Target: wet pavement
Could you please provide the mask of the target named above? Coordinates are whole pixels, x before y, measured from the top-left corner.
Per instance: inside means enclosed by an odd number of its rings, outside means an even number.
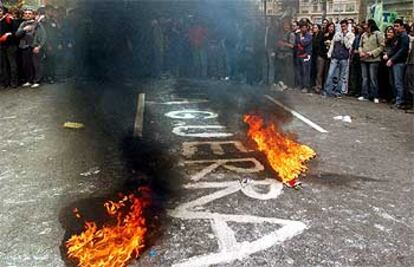
[[[151,238],[151,245],[137,261],[130,262],[132,266],[413,266],[414,213],[412,209],[414,152],[414,130],[413,115],[391,109],[384,104],[362,103],[352,98],[334,99],[289,90],[282,92],[230,82],[181,80],[168,79],[159,81],[131,82],[121,84],[101,84],[93,83],[48,85],[38,89],[1,90],[0,143],[0,193],[2,200],[0,266],[60,266],[71,265],[64,255],[63,242],[74,232],[79,230],[71,210],[76,206],[89,218],[99,220],[97,211],[104,200],[145,180],[157,193],[161,221]],[[303,180],[303,189],[298,191],[284,188],[254,145],[246,136],[247,127],[242,120],[243,115],[252,112],[262,114],[267,120],[276,121],[295,134],[299,140],[315,149],[319,155],[309,163],[310,170]],[[146,95],[143,139],[131,138],[138,92]],[[322,134],[276,104],[271,99],[281,102],[327,131]],[[78,130],[63,129],[62,124],[67,121],[85,122],[86,128]],[[335,120],[334,116],[351,116],[352,123]]]

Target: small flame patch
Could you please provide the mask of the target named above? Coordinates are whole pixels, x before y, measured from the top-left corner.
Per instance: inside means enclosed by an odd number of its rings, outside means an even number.
[[[269,125],[265,125],[264,121],[259,115],[244,115],[244,122],[249,125],[249,129],[247,135],[254,140],[257,145],[259,150],[265,154],[270,165],[282,180],[282,182],[289,186],[296,181],[299,176],[307,171],[306,162],[315,157],[316,153],[313,149],[308,146],[299,143],[294,140],[294,137],[284,133],[276,123],[270,123]]]
[[[99,228],[95,222],[86,222],[82,233],[73,236],[65,243],[68,257],[78,262],[78,266],[87,267],[119,267],[126,266],[127,262],[133,258],[137,258],[145,245],[144,239],[147,230],[146,221],[143,215],[143,209],[150,205],[149,196],[150,188],[143,187],[138,190],[143,195],[138,197],[134,194],[127,195],[121,195],[121,199],[117,201],[109,201],[104,204],[107,213],[110,217],[115,219],[115,223],[111,224],[106,224]],[[73,211],[77,219],[81,217],[78,209],[74,209]]]

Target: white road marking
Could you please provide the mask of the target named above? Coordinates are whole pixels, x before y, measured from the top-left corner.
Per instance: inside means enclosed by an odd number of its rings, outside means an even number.
[[[167,117],[175,119],[210,119],[217,118],[218,114],[213,112],[196,110],[188,109],[185,110],[173,111],[172,111],[165,114]]]
[[[268,95],[263,96],[268,99],[268,100],[281,107],[292,114],[294,116],[311,127],[318,131],[322,133],[328,133],[328,131],[324,129],[320,126],[313,122],[296,111],[284,105],[284,104]]]
[[[224,159],[202,160],[194,160],[184,161],[184,165],[197,164],[210,164],[204,168],[196,174],[192,175],[191,180],[195,181],[199,181],[207,175],[215,170],[220,167],[239,173],[244,173],[242,174],[251,173],[256,173],[264,170],[264,166],[260,162],[254,158],[242,158],[238,159]],[[249,168],[244,168],[229,164],[230,163],[245,163],[247,162],[253,163],[254,166]]]
[[[146,94],[142,93],[140,95],[139,93],[137,104],[137,110],[135,120],[133,137],[142,137],[143,135],[143,124],[144,120],[145,100],[145,95]]]
[[[209,101],[210,100],[202,99],[180,99],[178,100],[163,102],[147,101],[147,104],[162,105],[182,105],[195,104],[208,103]]]
[[[236,149],[242,153],[246,153],[251,152],[239,141],[199,141],[197,142],[184,142],[183,145],[183,156],[188,158],[193,156],[198,151],[198,147],[203,146],[209,146],[214,155],[223,155],[225,154],[223,146],[226,145],[233,145]]]
[[[219,132],[212,132],[207,130],[218,130],[225,129],[226,127],[219,125],[186,125],[184,126],[180,126],[174,127],[172,132],[176,135],[184,137],[189,137],[210,138],[221,138],[233,136],[233,134],[231,133]],[[198,133],[186,133],[191,130],[197,130],[200,132]]]
[[[254,253],[264,250],[289,239],[301,233],[307,226],[301,222],[274,218],[245,215],[222,214],[211,212],[196,211],[201,206],[237,192],[243,189],[238,182],[225,182],[221,183],[202,183],[187,185],[186,188],[196,189],[209,188],[225,188],[210,194],[199,198],[193,201],[179,205],[176,209],[168,211],[168,214],[173,217],[189,220],[198,220],[202,219],[210,221],[214,233],[219,242],[219,252],[196,256],[182,261],[173,265],[175,267],[190,267],[209,266],[214,264],[227,263],[245,258]],[[282,227],[254,241],[250,242],[246,241],[240,242],[236,240],[234,231],[228,226],[228,222],[245,223],[254,223],[258,224],[267,223],[276,224]],[[260,197],[257,199],[264,199],[277,198],[283,190],[279,186],[280,190],[272,191],[271,196]],[[277,183],[281,184],[273,179],[268,179],[265,181],[253,181],[260,183]],[[257,195],[253,194],[254,199]],[[250,197],[252,195],[246,194]]]

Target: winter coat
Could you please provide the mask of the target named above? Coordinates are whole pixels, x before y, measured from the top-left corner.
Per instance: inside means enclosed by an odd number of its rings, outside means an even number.
[[[389,52],[388,56],[393,63],[394,64],[405,64],[408,56],[409,48],[409,38],[406,32],[404,32],[398,35],[396,40],[395,45],[391,51]]]
[[[29,20],[27,21],[23,21],[19,27],[16,33],[16,36],[21,39],[20,40],[19,44],[19,48],[23,49],[30,48],[38,47],[42,47],[45,45],[46,41],[46,32],[42,24],[43,23],[38,22],[34,20]],[[27,32],[22,29],[27,26],[33,26],[32,30]]]
[[[381,60],[381,55],[384,49],[385,44],[384,39],[384,35],[379,31],[375,31],[374,33],[370,33],[366,32],[362,35],[359,46],[359,50],[360,56],[363,52],[367,53],[371,53],[373,55],[369,57],[361,57],[361,61],[364,62],[380,62]]]

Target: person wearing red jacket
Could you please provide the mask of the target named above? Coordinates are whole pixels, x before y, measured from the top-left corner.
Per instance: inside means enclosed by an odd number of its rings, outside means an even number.
[[[18,87],[18,78],[16,56],[17,46],[18,40],[15,35],[18,27],[18,24],[11,14],[9,14],[7,9],[1,6],[0,11],[0,45],[1,67],[1,75],[3,86],[6,87],[10,86],[14,88]]]

